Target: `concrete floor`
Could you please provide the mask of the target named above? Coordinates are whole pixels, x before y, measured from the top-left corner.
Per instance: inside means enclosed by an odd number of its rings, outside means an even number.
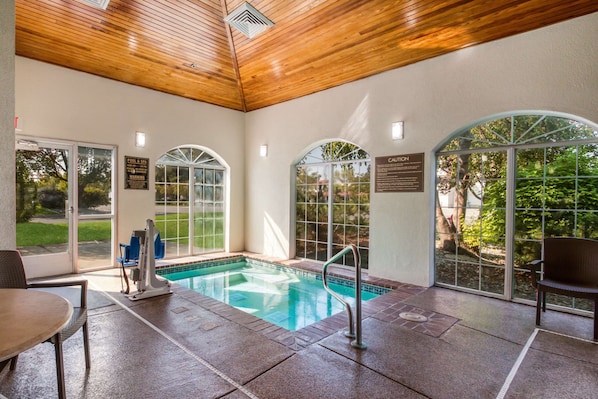
[[[346,314],[337,315],[309,328],[291,333],[175,285],[173,294],[132,302],[122,296],[117,268],[84,275],[90,280],[89,318],[92,366],[86,373],[80,332],[65,342],[64,349],[67,396],[71,398],[222,398],[231,399],[254,398],[369,398],[598,398],[598,344],[591,341],[593,319],[548,310],[542,317],[542,329],[536,329],[534,307],[437,288],[424,289],[399,285],[394,291],[364,305],[363,340],[368,349],[355,349],[341,332],[346,328]],[[52,344],[41,344],[21,354],[16,371],[3,370],[0,374],[0,394],[8,398],[53,398],[57,397],[54,355]],[[406,310],[430,316],[427,323],[407,322],[396,315]]]

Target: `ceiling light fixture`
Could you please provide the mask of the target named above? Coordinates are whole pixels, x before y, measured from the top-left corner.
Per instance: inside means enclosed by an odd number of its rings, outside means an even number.
[[[106,10],[110,0],[79,0],[90,5],[96,8]]]
[[[237,29],[249,38],[252,38],[270,27],[274,25],[274,23],[247,2],[245,2],[226,17],[223,20]]]

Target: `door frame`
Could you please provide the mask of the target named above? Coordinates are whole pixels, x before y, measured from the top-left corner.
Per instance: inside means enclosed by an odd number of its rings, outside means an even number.
[[[74,268],[73,239],[74,229],[73,222],[74,220],[73,215],[74,211],[73,207],[74,199],[73,200],[74,177],[72,172],[75,165],[73,156],[75,149],[74,143],[43,138],[20,136],[16,136],[16,147],[15,151],[21,150],[20,145],[23,145],[35,148],[51,148],[62,149],[68,151],[67,164],[68,175],[67,180],[68,187],[66,208],[65,212],[67,216],[68,230],[68,239],[66,252],[24,256],[23,261],[28,278],[33,278],[53,275],[73,273]]]
[[[114,266],[116,246],[116,205],[117,195],[116,166],[117,147],[112,145],[105,145],[90,143],[51,139],[33,136],[26,136],[16,135],[16,152],[19,148],[19,144],[23,143],[28,146],[63,149],[70,152],[67,160],[69,173],[67,179],[68,183],[66,212],[68,216],[68,236],[67,251],[59,253],[24,256],[23,261],[28,278],[33,278],[75,273],[81,272],[78,263],[78,226],[80,217],[78,203],[78,182],[77,163],[79,147],[90,147],[112,150],[112,170],[111,174],[112,192],[111,211],[109,215],[103,215],[111,218],[111,224],[110,263],[100,268],[85,268],[84,272],[100,269],[106,269]],[[92,219],[93,217],[84,217],[81,219]]]

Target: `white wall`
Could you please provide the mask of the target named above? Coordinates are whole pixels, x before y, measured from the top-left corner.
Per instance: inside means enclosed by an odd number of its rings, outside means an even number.
[[[0,150],[0,182],[15,182],[14,134],[14,113],[15,109],[14,86],[15,20],[15,0],[0,1],[0,94]],[[0,229],[0,249],[16,249],[16,233],[15,222],[16,218],[15,207],[15,189],[10,190],[0,190],[0,219],[2,223]]]
[[[483,118],[516,110],[543,110],[567,113],[597,123],[598,116],[598,13],[535,31],[467,49],[247,114],[189,100],[18,57],[16,61],[16,113],[23,121],[21,134],[118,146],[118,241],[126,241],[132,229],[137,228],[153,213],[153,183],[148,191],[124,190],[122,163],[125,155],[148,157],[153,164],[159,155],[177,145],[198,144],[211,149],[225,160],[231,168],[231,251],[241,249],[283,257],[292,254],[291,180],[293,164],[315,145],[329,139],[346,139],[364,148],[372,157],[423,152],[427,155],[426,186],[424,193],[372,193],[370,274],[422,285],[432,284],[432,255],[431,224],[433,189],[430,185],[432,151],[452,133]],[[393,142],[390,138],[390,124],[397,120],[405,120],[405,141]],[[147,147],[141,150],[134,147],[133,134],[137,129],[147,132]],[[10,86],[10,62],[2,59],[0,84]],[[258,153],[260,144],[269,144],[269,157],[260,158]],[[12,153],[12,140],[2,142],[2,151]],[[7,118],[3,110],[0,134],[6,134]],[[5,222],[4,233],[15,236]]]
[[[231,196],[230,223],[230,241],[228,249],[235,251],[244,249],[244,113],[114,81],[21,57],[16,57],[16,113],[22,122],[22,130],[19,134],[24,135],[118,146],[117,171],[118,184],[117,203],[118,242],[128,242],[132,230],[145,227],[145,219],[154,217],[154,170],[150,169],[150,190],[124,190],[124,156],[149,157],[152,167],[160,155],[174,147],[187,144],[196,144],[208,148],[223,159],[230,167]],[[134,133],[139,130],[146,133],[146,147],[141,149],[134,146]]]
[[[433,189],[430,176],[434,148],[457,130],[489,116],[517,110],[542,110],[566,113],[598,123],[598,12],[591,15],[498,41],[466,49],[302,98],[246,114],[246,250],[286,257],[292,248],[291,176],[293,163],[317,143],[327,139],[346,139],[362,147],[373,157],[424,152],[427,163],[425,193],[371,193],[371,220],[370,275],[426,286],[432,284],[432,239],[431,234]],[[391,122],[405,120],[405,140],[394,143],[390,137]],[[269,157],[260,159],[257,148],[262,144],[269,144]]]

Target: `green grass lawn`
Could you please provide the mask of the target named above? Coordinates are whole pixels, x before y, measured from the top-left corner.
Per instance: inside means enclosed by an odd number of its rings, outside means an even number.
[[[214,217],[223,217],[222,213],[208,214],[207,218],[203,218],[201,213],[195,213],[195,235],[202,236],[202,229],[205,229],[205,237],[197,237],[194,243],[196,247],[206,250],[217,248],[224,248],[224,240],[223,231],[224,227],[222,223],[217,224],[214,230]],[[166,215],[156,215],[155,220],[156,227],[161,233],[162,239],[169,240],[175,240],[179,244],[185,244],[189,243],[189,227],[188,214],[168,214]],[[215,236],[210,237],[213,233]]]
[[[54,223],[50,224],[42,223],[27,222],[25,223],[17,223],[16,227],[17,235],[17,247],[37,246],[42,245],[63,244],[68,242],[68,223]],[[110,240],[111,236],[111,225],[110,221],[85,221],[79,223],[79,228],[78,239],[80,242],[91,241],[101,241]]]
[[[48,223],[27,222],[16,225],[18,247],[38,246],[42,245],[63,244],[68,242],[68,225],[66,222],[62,223]],[[187,215],[183,214],[156,215],[155,221],[156,227],[161,233],[162,238],[171,238],[181,237],[178,243],[184,243],[188,242],[189,225]],[[111,236],[111,224],[109,220],[104,220],[100,221],[80,221],[78,227],[78,242],[93,241],[101,241],[110,240]],[[199,220],[196,223],[196,229],[205,224],[207,231],[213,231],[213,220],[210,218],[205,221]],[[223,226],[218,224],[216,235],[222,235]],[[222,247],[223,243],[220,242],[212,244],[216,247]],[[197,219],[201,219],[201,215],[195,215]],[[139,226],[140,229],[146,226]],[[217,241],[222,241],[222,239],[217,239]]]

